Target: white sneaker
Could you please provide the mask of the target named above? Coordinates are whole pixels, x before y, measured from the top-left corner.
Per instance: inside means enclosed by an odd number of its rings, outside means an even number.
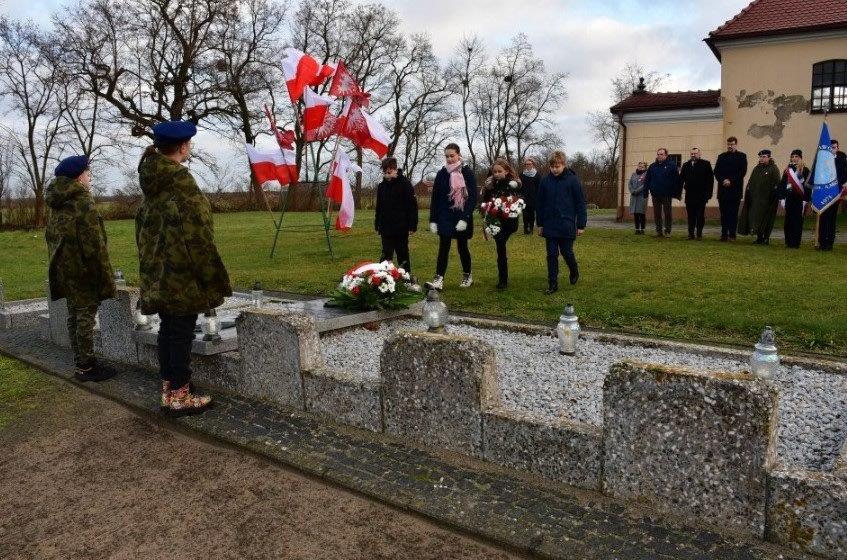
[[[463,279],[459,286],[462,288],[468,288],[472,286],[473,282],[472,275],[469,273],[465,273],[467,274],[463,274]]]
[[[435,275],[432,281],[426,283],[425,286],[428,289],[435,289],[440,291],[443,290],[443,276]]]
[[[409,284],[409,290],[411,291],[420,293],[422,290],[421,286],[417,283],[413,282]]]

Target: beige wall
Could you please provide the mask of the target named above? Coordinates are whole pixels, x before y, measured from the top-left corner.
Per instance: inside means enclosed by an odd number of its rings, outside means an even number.
[[[628,208],[630,197],[627,186],[630,177],[635,170],[638,161],[645,161],[649,164],[655,160],[656,150],[661,147],[667,148],[671,154],[681,154],[683,162],[689,159],[690,148],[700,146],[703,158],[715,163],[718,154],[725,149],[723,133],[723,122],[719,119],[714,118],[706,120],[694,120],[651,122],[636,122],[627,124],[626,167],[620,175],[625,182],[623,206]],[[681,202],[674,200],[674,205],[683,206]],[[711,200],[710,204],[717,205],[716,200]]]
[[[725,136],[733,135],[739,138],[739,148],[746,153],[752,164],[758,151],[764,148],[771,149],[780,168],[787,164],[791,150],[798,148],[803,150],[807,163],[811,163],[819,137],[823,115],[809,113],[811,91],[812,65],[817,62],[837,58],[847,58],[847,31],[836,36],[808,35],[795,38],[781,38],[778,42],[742,43],[719,45],[722,58],[722,78],[721,89],[725,128]],[[847,144],[847,113],[831,113],[827,119],[832,136]]]

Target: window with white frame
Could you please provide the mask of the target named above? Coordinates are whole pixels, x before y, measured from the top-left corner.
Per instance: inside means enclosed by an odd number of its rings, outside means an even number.
[[[821,61],[813,65],[812,86],[812,102],[811,109],[812,113],[831,112],[847,112],[847,60],[843,59]]]

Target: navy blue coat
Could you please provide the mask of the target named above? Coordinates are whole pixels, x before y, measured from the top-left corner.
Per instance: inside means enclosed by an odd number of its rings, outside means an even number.
[[[680,185],[679,180],[679,173],[675,162],[668,158],[664,162],[654,161],[648,168],[645,175],[645,194],[650,194],[654,196],[667,197],[680,197],[679,189]]]
[[[555,176],[551,173],[546,175],[540,182],[537,193],[536,206],[536,217],[537,225],[543,229],[543,238],[559,238],[576,239],[578,229],[585,229],[587,224],[587,208],[585,196],[579,179],[572,170],[566,169],[561,175]]]
[[[731,152],[727,151],[719,155],[714,168],[714,175],[717,182],[717,199],[723,201],[739,201],[742,199],[744,180],[747,173],[748,165],[746,154],[742,152]],[[729,179],[730,185],[725,187],[722,182]]]
[[[473,215],[476,209],[477,197],[477,187],[475,175],[468,166],[463,166],[462,171],[468,192],[465,204],[462,209],[454,209],[449,198],[450,190],[449,174],[444,167],[435,176],[430,208],[430,223],[436,223],[438,228],[438,235],[470,239],[473,234]],[[455,227],[460,220],[465,220],[469,227],[463,232],[456,232]]]

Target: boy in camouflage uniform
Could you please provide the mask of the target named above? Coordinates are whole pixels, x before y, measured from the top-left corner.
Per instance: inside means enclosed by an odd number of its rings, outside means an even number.
[[[50,254],[49,271],[50,296],[52,300],[67,298],[68,314],[68,332],[74,356],[75,365],[74,376],[81,381],[103,381],[115,373],[96,366],[93,344],[93,335],[96,313],[100,302],[115,296],[115,286],[107,249],[107,241],[102,219],[97,211],[89,190],[91,178],[87,156],[72,156],[61,161],[55,171],[55,178],[47,188],[45,200],[50,210],[45,236]]]
[[[182,165],[188,158],[191,148],[190,140],[196,133],[195,124],[183,121],[170,121],[154,126],[154,145],[146,149],[138,168],[144,200],[136,215],[136,236],[140,267],[140,310],[146,314],[159,314],[161,321],[158,339],[159,364],[162,381],[161,406],[166,412],[176,415],[188,414],[202,411],[211,403],[211,397],[192,394],[190,383],[191,346],[198,314],[222,305],[225,297],[232,294],[229,278],[214,243],[211,207],[187,168]]]

